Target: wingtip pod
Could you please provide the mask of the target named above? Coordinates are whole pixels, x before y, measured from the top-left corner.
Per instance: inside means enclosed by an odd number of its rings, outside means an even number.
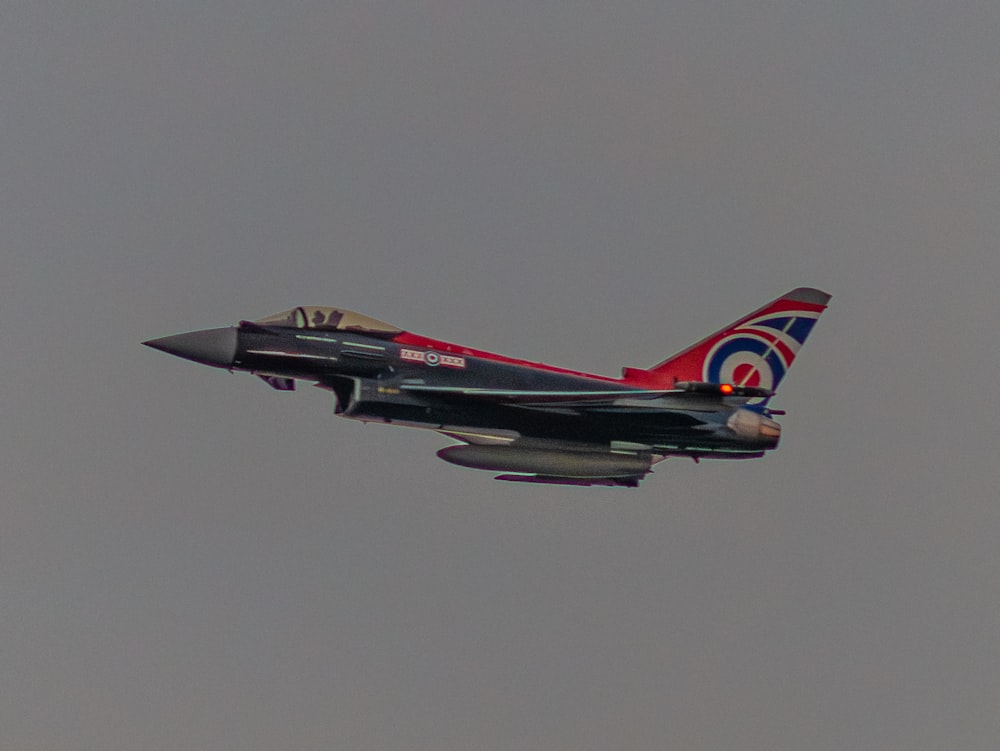
[[[791,365],[819,317],[830,301],[831,295],[817,288],[802,287],[794,289],[648,370],[625,369],[624,379],[651,387],[666,388],[679,381],[694,381],[775,390]]]

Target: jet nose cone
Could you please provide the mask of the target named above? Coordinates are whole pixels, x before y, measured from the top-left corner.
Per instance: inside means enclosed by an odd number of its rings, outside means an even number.
[[[231,327],[190,332],[146,341],[142,344],[158,350],[203,364],[228,369],[232,367],[237,352],[237,330]]]

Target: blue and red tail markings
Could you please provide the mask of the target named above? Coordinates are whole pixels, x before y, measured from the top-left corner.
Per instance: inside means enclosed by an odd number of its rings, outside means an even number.
[[[677,381],[700,381],[776,389],[797,355],[830,298],[829,294],[810,288],[798,288],[646,371],[629,369],[626,373],[626,380],[655,388],[668,388]]]
[[[719,340],[708,353],[703,364],[702,380],[714,383],[729,383],[740,386],[754,386],[773,390],[781,381],[815,323],[818,313],[811,311],[797,310],[794,314],[777,317],[764,317],[743,324]]]

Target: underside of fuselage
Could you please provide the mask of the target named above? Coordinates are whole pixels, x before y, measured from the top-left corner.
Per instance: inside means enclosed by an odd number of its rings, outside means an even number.
[[[492,444],[498,443],[581,452],[591,455],[600,452],[649,454],[657,461],[668,456],[686,456],[694,458],[756,458],[777,445],[779,437],[760,437],[752,441],[742,440],[726,423],[737,408],[727,407],[697,412],[679,409],[649,407],[642,411],[582,412],[567,408],[544,409],[484,404],[455,406],[401,401],[393,394],[382,399],[350,402],[336,408],[341,416],[366,422],[400,425],[437,431],[467,443]]]

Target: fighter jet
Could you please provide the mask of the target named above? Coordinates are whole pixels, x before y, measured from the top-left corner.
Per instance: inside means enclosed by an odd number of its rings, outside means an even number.
[[[504,356],[423,336],[342,308],[306,306],[229,327],[183,333],[143,342],[148,346],[204,365],[254,374],[278,391],[292,391],[300,379],[333,393],[334,413],[354,420],[435,430],[455,442],[437,452],[439,458],[460,466],[499,472],[495,479],[518,482],[636,487],[655,465],[669,457],[754,459],[777,447],[782,427],[772,418],[785,413],[769,407],[776,390],[831,297],[818,289],[797,288],[650,368],[624,368],[620,378],[590,374]]]

